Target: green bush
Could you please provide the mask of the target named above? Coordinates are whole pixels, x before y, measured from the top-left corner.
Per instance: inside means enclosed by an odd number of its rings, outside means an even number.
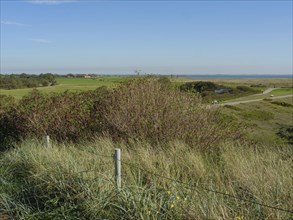
[[[268,101],[269,102],[273,100],[274,99],[268,98],[264,98],[263,101]]]
[[[286,102],[280,101],[272,101],[271,103],[275,105],[277,105],[285,107],[292,107],[292,104]]]
[[[202,97],[204,102],[210,103],[214,100],[216,100],[221,101],[235,98],[247,95],[251,95],[257,93],[261,92],[260,91],[246,86],[237,86],[236,88],[232,88],[225,86],[213,83],[214,82],[199,81],[197,82],[191,82],[185,83],[183,84],[179,87],[181,91],[188,92],[196,92],[200,93],[201,97]],[[214,91],[218,89],[223,91],[216,91],[218,92]]]
[[[0,115],[3,112],[7,111],[9,109],[16,104],[16,100],[15,99],[13,96],[4,95],[0,95]]]
[[[255,90],[249,87],[245,86],[237,86],[236,89],[241,92],[254,92]]]
[[[281,125],[281,127],[278,132],[277,134],[281,137],[287,140],[289,142],[287,143],[293,144],[293,126],[287,125]]]
[[[12,89],[29,88],[40,87],[49,86],[57,85],[56,76],[50,73],[42,74],[38,75],[28,74],[23,73],[19,75],[11,74],[13,75],[1,75],[0,80],[0,89]]]
[[[213,91],[219,87],[219,85],[214,84],[216,83],[210,82],[201,81],[197,82],[189,82],[181,85],[180,88],[181,91],[195,91],[201,93],[207,91]]]

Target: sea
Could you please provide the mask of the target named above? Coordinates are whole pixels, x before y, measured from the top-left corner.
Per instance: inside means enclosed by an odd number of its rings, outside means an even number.
[[[269,79],[270,78],[292,78],[293,80],[293,74],[273,74],[264,75],[266,74],[259,75],[255,74],[255,75],[234,75],[228,74],[230,75],[220,74],[217,74],[213,75],[178,75],[181,77],[195,78],[202,79],[206,78],[209,79],[246,79],[252,78],[253,79],[262,78],[266,79],[265,78]]]

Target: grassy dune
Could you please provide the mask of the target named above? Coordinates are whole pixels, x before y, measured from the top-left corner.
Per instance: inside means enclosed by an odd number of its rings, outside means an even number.
[[[292,219],[292,214],[262,206],[254,203],[262,203],[276,207],[291,210],[293,205],[292,168],[293,147],[285,146],[259,146],[251,147],[228,143],[218,151],[208,155],[179,142],[172,142],[164,146],[154,146],[147,143],[133,141],[127,144],[115,144],[108,139],[96,139],[95,142],[81,144],[76,146],[70,145],[54,144],[52,148],[45,148],[42,142],[32,140],[23,142],[19,147],[1,156],[0,165],[2,174],[0,178],[0,213],[4,216],[9,216],[14,219]],[[114,179],[114,164],[111,156],[118,145],[122,150],[122,187],[119,191],[115,188]],[[219,191],[253,202],[248,202],[223,195],[212,191]],[[171,179],[162,178],[158,176],[163,176]],[[177,182],[188,183],[185,185]]]

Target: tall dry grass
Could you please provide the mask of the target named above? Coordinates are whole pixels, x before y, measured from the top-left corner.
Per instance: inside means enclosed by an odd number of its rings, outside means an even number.
[[[70,146],[54,143],[52,148],[45,148],[42,142],[30,140],[22,143],[20,147],[5,153],[1,155],[0,164],[1,175],[0,180],[0,213],[14,219],[236,219],[292,219],[292,214],[269,208],[212,192],[219,191],[241,198],[290,210],[293,206],[292,168],[292,149],[288,146],[278,146],[271,148],[264,146],[257,146],[253,148],[230,143],[222,147],[220,151],[208,154],[178,141],[173,141],[160,146],[141,141],[130,141],[123,143],[115,144],[111,140],[98,138],[93,142]],[[122,190],[116,190],[114,179],[114,163],[112,157],[114,147],[120,147],[122,151]],[[178,182],[188,183],[186,185]]]

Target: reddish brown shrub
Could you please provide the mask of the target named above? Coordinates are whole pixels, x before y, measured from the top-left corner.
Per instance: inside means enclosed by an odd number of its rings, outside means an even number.
[[[103,129],[108,132],[112,137],[125,139],[134,138],[157,142],[168,141],[176,139],[182,140],[194,145],[200,146],[202,148],[206,148],[216,143],[221,139],[225,139],[232,134],[230,130],[221,118],[218,109],[203,105],[199,96],[194,95],[174,89],[162,83],[156,78],[151,77],[133,80],[125,84],[120,87],[105,99],[96,107],[96,111],[99,112],[100,120],[103,124]]]

